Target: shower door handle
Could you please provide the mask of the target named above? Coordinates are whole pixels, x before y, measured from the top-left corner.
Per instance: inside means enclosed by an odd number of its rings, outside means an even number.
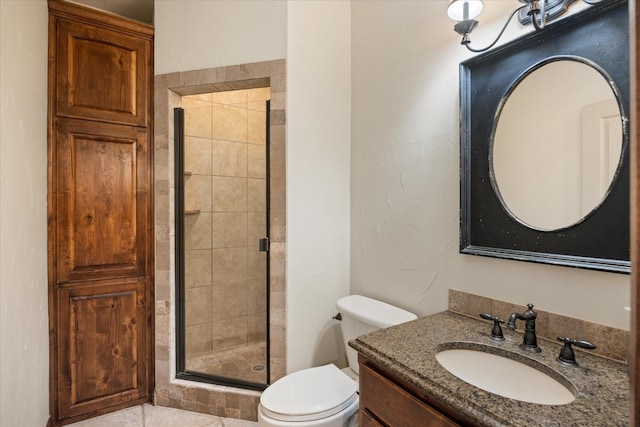
[[[259,239],[259,251],[263,252],[267,252],[269,249],[269,239],[270,238],[267,237]]]

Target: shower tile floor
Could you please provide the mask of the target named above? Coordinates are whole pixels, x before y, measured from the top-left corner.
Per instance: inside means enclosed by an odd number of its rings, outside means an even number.
[[[186,366],[188,370],[220,376],[229,377],[257,383],[267,383],[265,363],[266,363],[266,344],[262,342],[227,350],[201,355],[187,360]]]
[[[229,418],[225,418],[166,407],[154,406],[150,404],[144,404],[144,405],[133,407],[87,420],[67,425],[70,427],[257,427],[259,423],[248,421]]]

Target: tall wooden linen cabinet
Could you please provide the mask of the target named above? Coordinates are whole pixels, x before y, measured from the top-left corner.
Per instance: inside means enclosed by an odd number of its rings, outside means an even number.
[[[153,196],[152,187],[153,165],[152,123],[153,71],[153,27],[103,12],[58,0],[49,0],[49,36],[48,221],[48,273],[50,328],[50,424],[62,425],[150,400],[153,388]]]

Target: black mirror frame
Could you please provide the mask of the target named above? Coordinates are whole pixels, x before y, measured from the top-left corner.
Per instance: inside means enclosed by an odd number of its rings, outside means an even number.
[[[572,16],[551,24],[543,31],[531,33],[493,50],[460,63],[460,150],[461,182],[460,253],[624,273],[630,273],[629,175],[629,32],[627,0],[613,0],[600,3]],[[597,64],[610,79],[609,83],[618,99],[622,114],[623,140],[621,164],[608,195],[601,205],[581,221],[569,227],[552,231],[535,230],[521,223],[507,212],[493,187],[490,166],[491,141],[500,106],[515,84],[527,70],[550,58],[563,57],[583,58],[587,63]]]

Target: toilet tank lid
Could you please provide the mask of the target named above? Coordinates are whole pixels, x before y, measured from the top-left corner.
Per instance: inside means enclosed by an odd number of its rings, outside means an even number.
[[[349,295],[338,300],[336,304],[338,309],[343,315],[350,316],[362,322],[378,328],[385,328],[417,319],[416,315],[407,311],[386,303],[360,295]]]

